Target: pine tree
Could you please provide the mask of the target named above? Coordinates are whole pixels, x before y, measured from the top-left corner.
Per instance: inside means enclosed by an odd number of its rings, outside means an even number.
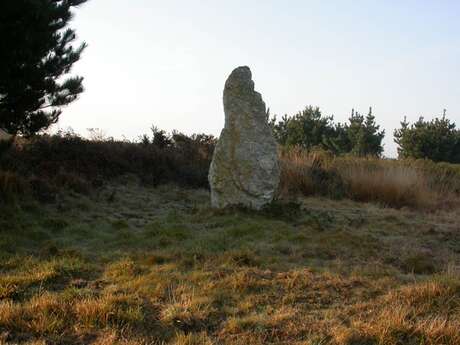
[[[385,131],[380,131],[380,126],[376,124],[374,115],[371,107],[367,116],[365,117],[353,109],[349,122],[345,127],[351,147],[351,153],[358,156],[366,156],[370,155],[375,156],[380,156],[383,152],[383,147],[382,142],[385,135]]]
[[[291,117],[285,115],[281,120],[277,121],[276,116],[269,120],[269,124],[279,144],[285,146],[299,146],[308,150],[319,148],[329,151],[335,154],[351,154],[361,156],[373,155],[374,156],[380,156],[383,152],[383,147],[382,142],[385,135],[385,130],[380,131],[380,126],[376,124],[371,107],[366,117],[353,109],[350,117],[348,123],[334,123],[334,116],[324,116],[318,107],[308,106],[302,111]]]
[[[366,140],[366,148],[364,153],[367,155],[371,155],[380,156],[383,152],[383,147],[382,142],[385,136],[385,130],[380,131],[380,126],[376,124],[375,118],[372,107],[370,107],[369,112],[365,119],[364,125],[366,126],[364,128]]]
[[[63,79],[70,71],[74,63],[78,61],[87,44],[83,43],[76,48],[72,44],[76,38],[75,31],[67,27],[72,17],[71,9],[86,2],[86,0],[0,0],[0,127],[12,134],[32,135],[48,127],[57,121],[62,111],[62,107],[76,100],[83,91],[82,77],[68,77]]]
[[[364,125],[364,118],[358,111],[357,113],[353,108],[349,119],[349,123],[345,125],[347,135],[350,142],[351,149],[350,151],[352,154],[362,156],[364,149],[364,133],[363,129]]]
[[[435,161],[441,161],[455,163],[460,163],[460,130],[456,129],[456,125],[446,117],[446,111],[444,110],[442,117],[437,117],[431,121],[427,121],[421,116],[418,121],[411,125],[407,122],[406,117],[401,124],[401,128],[394,131],[394,140],[398,146],[398,153],[400,158],[429,159]]]
[[[319,107],[308,106],[302,111],[298,113],[290,119],[283,119],[286,124],[287,135],[285,144],[289,146],[300,146],[309,150],[315,148],[327,148],[328,138],[334,137],[334,131],[333,116],[324,116]]]

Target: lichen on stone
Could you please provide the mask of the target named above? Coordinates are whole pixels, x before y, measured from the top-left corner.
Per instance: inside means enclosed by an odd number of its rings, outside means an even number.
[[[215,151],[209,174],[209,178],[211,189],[211,200],[214,207],[221,208],[232,205],[241,205],[255,209],[259,209],[272,201],[279,183],[280,172],[277,151],[277,144],[268,125],[266,115],[266,107],[261,94],[255,91],[251,72],[248,67],[239,67],[234,70],[226,81],[223,98],[225,114],[225,125]]]

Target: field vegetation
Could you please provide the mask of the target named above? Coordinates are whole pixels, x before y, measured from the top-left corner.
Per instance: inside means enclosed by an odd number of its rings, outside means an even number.
[[[381,205],[397,208],[407,207],[423,210],[436,210],[442,208],[451,208],[458,204],[458,197],[460,193],[460,165],[444,163],[437,163],[427,160],[416,160],[412,159],[400,160],[381,159],[376,157],[336,156],[324,151],[309,151],[293,148],[282,150],[280,156],[282,165],[281,196],[289,197],[293,195],[320,195],[336,199],[346,198],[358,201],[377,203]]]
[[[0,344],[256,344],[349,345],[438,344],[455,345],[460,343],[460,240],[458,196],[460,175],[458,166],[419,160],[396,161],[346,156],[336,157],[322,151],[287,150],[280,152],[283,174],[278,201],[260,213],[237,208],[221,211],[211,209],[205,176],[213,148],[212,138],[201,136],[187,137],[176,133],[175,139],[132,143],[107,140],[88,141],[73,135],[42,137],[18,144],[2,156],[0,223]]]
[[[38,136],[28,140],[20,139],[10,148],[0,152],[0,198],[10,199],[21,194],[32,194],[37,200],[52,201],[61,189],[86,194],[112,180],[127,174],[135,175],[145,186],[156,186],[164,184],[174,184],[189,188],[208,188],[208,171],[216,141],[214,137],[203,134],[187,135],[175,132],[170,135],[154,127],[152,138],[145,135],[137,142],[117,141],[99,134],[91,140],[85,139],[71,131],[49,136]],[[374,203],[395,208],[406,207],[423,210],[456,207],[460,193],[460,165],[434,162],[426,159],[385,159],[374,156],[336,155],[322,149],[305,149],[299,146],[286,146],[279,149],[282,172],[279,199],[290,200],[302,196],[321,196],[339,200],[344,199]]]
[[[401,210],[343,200],[337,201],[319,197],[302,198],[298,203],[276,203],[262,213],[241,210],[215,211],[210,208],[207,190],[186,189],[168,185],[157,187],[143,187],[135,176],[116,180],[88,196],[70,192],[60,193],[56,203],[44,205],[30,199],[3,209],[1,214],[0,269],[0,332],[4,343],[47,344],[305,344],[458,344],[460,321],[460,235],[456,210],[428,213],[407,209]]]
[[[72,132],[41,135],[57,122],[65,106],[74,102],[84,90],[82,77],[69,73],[86,48],[69,25],[76,8],[88,0],[28,1],[0,1],[0,31],[3,46],[0,56],[0,278],[0,345],[59,345],[63,344],[124,345],[251,345],[274,344],[315,345],[460,345],[460,180],[460,132],[445,114],[428,122],[422,118],[410,125],[405,119],[394,133],[400,160],[382,159],[384,133],[370,108],[366,116],[354,110],[345,123],[335,123],[333,116],[324,116],[319,108],[310,106],[290,117],[286,115],[278,120],[267,112],[267,121],[280,147],[282,178],[276,200],[259,213],[238,207],[219,211],[210,207],[207,175],[216,139],[203,134],[189,136],[176,132],[169,134],[153,126],[152,136],[144,135],[134,142],[115,140],[92,128],[89,141]]]

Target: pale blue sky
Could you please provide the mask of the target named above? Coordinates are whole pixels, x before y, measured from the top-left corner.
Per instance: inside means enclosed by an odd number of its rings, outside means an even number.
[[[87,128],[100,128],[118,139],[123,135],[131,139],[148,132],[152,124],[167,130],[177,129],[186,133],[203,132],[218,135],[223,125],[222,91],[225,80],[234,67],[245,65],[251,66],[256,86],[273,114],[292,114],[310,104],[320,106],[325,114],[333,114],[337,121],[346,121],[353,106],[365,114],[372,105],[378,122],[388,132],[385,141],[386,154],[393,157],[396,151],[392,134],[405,114],[412,122],[422,115],[429,119],[447,109],[449,117],[460,126],[460,1],[448,0],[313,1],[197,0],[91,0],[77,11],[74,23],[78,35],[90,45],[73,71],[85,76],[86,93],[63,113],[59,126],[63,128],[70,126],[84,135]]]

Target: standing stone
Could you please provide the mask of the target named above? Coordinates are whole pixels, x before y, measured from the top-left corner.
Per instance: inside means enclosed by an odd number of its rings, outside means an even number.
[[[226,82],[223,96],[225,116],[225,125],[215,150],[209,173],[209,180],[211,188],[211,202],[213,207],[222,208],[231,205],[240,205],[255,209],[260,209],[272,201],[279,184],[280,172],[277,149],[277,145],[267,121],[266,107],[261,95],[255,91],[251,72],[248,67],[238,67],[231,74]]]

